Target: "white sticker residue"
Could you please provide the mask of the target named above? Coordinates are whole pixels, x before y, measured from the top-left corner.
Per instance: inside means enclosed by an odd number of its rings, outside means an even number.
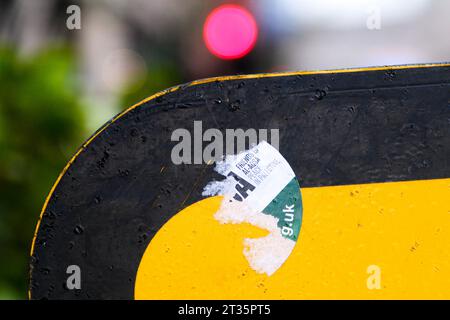
[[[265,140],[252,148],[237,155],[228,156],[222,161],[216,164],[215,171],[227,178],[221,181],[211,181],[204,189],[202,195],[207,196],[220,195],[224,197],[219,209],[213,217],[221,223],[230,223],[235,224],[248,223],[268,231],[269,235],[259,238],[244,238],[244,248],[243,252],[252,269],[259,273],[265,273],[270,276],[285,262],[295,246],[301,222],[301,201],[298,184],[293,171],[281,154]]]

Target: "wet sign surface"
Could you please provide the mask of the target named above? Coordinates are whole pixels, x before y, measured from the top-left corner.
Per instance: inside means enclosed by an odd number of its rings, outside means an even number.
[[[208,79],[173,88],[151,97],[123,112],[104,126],[79,149],[58,178],[44,205],[31,248],[30,297],[34,299],[197,299],[336,299],[450,298],[450,141],[450,65],[422,65],[416,66],[241,76]]]

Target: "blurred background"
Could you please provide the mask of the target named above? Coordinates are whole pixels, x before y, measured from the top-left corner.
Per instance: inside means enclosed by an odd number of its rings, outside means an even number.
[[[47,194],[62,168],[86,138],[114,115],[146,97],[166,88],[196,79],[220,75],[359,67],[384,65],[441,62],[450,61],[450,1],[434,0],[246,0],[238,1],[200,0],[0,0],[0,299],[23,299],[27,297],[29,251],[35,226]]]

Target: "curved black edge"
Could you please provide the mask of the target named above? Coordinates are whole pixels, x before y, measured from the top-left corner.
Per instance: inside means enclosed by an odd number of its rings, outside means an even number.
[[[104,127],[99,135],[85,146],[64,174],[56,187],[44,212],[35,243],[31,264],[31,298],[36,299],[133,299],[136,272],[142,255],[150,240],[166,221],[181,209],[201,199],[201,190],[206,183],[216,177],[211,168],[204,165],[172,165],[170,153],[174,143],[169,139],[174,128],[185,128],[193,132],[193,120],[202,120],[203,129],[217,128],[223,131],[228,128],[280,129],[280,151],[293,168],[302,187],[322,186],[442,178],[449,178],[450,138],[449,129],[450,109],[449,104],[450,66],[423,68],[283,76],[217,81],[185,86],[146,102],[127,112]],[[67,277],[66,269],[69,264],[79,265],[82,271],[82,290],[68,290],[65,285]]]

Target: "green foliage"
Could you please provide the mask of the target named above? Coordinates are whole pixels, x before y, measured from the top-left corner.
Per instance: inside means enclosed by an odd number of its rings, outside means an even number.
[[[146,71],[145,77],[143,79],[139,79],[135,82],[130,84],[121,95],[119,103],[125,109],[137,103],[151,95],[168,88],[174,86],[174,84],[180,84],[184,81],[178,70],[177,65],[172,62],[164,61],[160,59],[152,61],[155,63]]]
[[[36,224],[45,198],[57,176],[74,151],[81,143],[84,136],[83,115],[73,70],[73,58],[70,51],[64,49],[50,50],[27,59],[19,57],[12,49],[0,48],[0,258],[0,298],[27,298],[29,251]]]

